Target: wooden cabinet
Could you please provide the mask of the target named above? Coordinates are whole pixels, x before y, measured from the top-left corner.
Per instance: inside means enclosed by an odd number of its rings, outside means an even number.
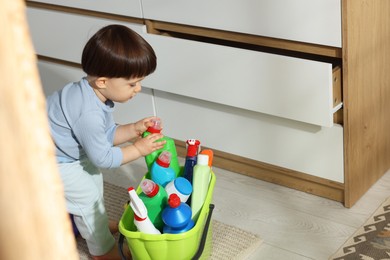
[[[52,5],[59,7],[68,7],[80,9],[84,10],[95,11],[103,13],[108,13],[118,15],[123,15],[123,16],[140,18],[144,17],[142,15],[141,0],[111,0],[108,2],[105,0],[95,0],[91,1],[81,0],[37,0],[36,3],[40,3]]]
[[[234,0],[216,0],[212,1],[204,0],[193,1],[187,0],[167,0],[163,1],[155,0],[142,0],[143,11],[145,19],[175,23],[242,33],[269,37],[288,40],[341,47],[341,0],[244,0],[240,1]]]
[[[109,23],[121,23],[140,33],[154,48],[158,57],[158,69],[143,82],[144,90],[139,102],[120,108],[117,117],[127,122],[129,111],[143,111],[137,117],[154,113],[163,118],[166,134],[176,139],[179,151],[183,153],[185,139],[198,137],[204,145],[215,150],[215,165],[258,178],[343,202],[346,207],[352,206],[376,180],[390,168],[390,137],[387,133],[390,125],[386,115],[390,108],[390,50],[385,46],[390,46],[389,18],[390,6],[386,1],[340,0],[278,0],[212,1],[142,0],[142,15],[122,10],[116,12],[114,5],[104,9],[105,4],[101,2],[99,9],[83,6],[84,1],[69,1],[53,4],[48,1],[28,1],[28,15],[33,41],[40,60],[40,70],[44,85],[56,81],[50,75],[54,69],[59,77],[63,71],[68,80],[80,73],[79,63],[81,51],[87,39],[99,28]]]

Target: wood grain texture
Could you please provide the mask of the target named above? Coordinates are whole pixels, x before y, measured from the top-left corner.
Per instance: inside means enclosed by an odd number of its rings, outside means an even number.
[[[390,168],[390,120],[389,116],[390,106],[390,25],[390,2],[385,0],[368,1],[364,0],[343,0],[343,62],[344,116],[345,168],[345,203],[347,207],[351,206]]]
[[[44,260],[61,259],[78,259],[72,228],[66,211],[62,185],[59,176],[54,155],[54,146],[51,140],[46,114],[45,101],[40,83],[33,49],[25,16],[25,6],[22,0],[8,1],[0,0],[0,32],[2,37],[0,48],[0,74],[2,79],[0,101],[0,111],[1,127],[0,142],[2,146],[0,153],[0,202],[1,214],[0,259],[40,259]]]

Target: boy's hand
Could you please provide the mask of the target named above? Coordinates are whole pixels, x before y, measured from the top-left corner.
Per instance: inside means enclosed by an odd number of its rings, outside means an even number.
[[[162,134],[151,134],[144,138],[140,139],[137,140],[134,144],[134,145],[142,156],[145,156],[159,149],[163,148],[166,142],[165,140],[157,141],[158,140],[164,137],[163,136]]]
[[[153,126],[153,120],[157,120],[161,121],[161,119],[157,117],[153,116],[154,117],[148,117],[140,120],[135,123],[134,124],[135,129],[136,133],[140,136],[146,131],[148,127]]]

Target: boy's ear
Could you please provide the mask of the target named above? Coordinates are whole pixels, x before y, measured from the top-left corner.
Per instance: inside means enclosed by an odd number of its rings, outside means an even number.
[[[107,78],[105,77],[99,77],[95,79],[95,84],[97,88],[101,89],[105,89],[106,87]]]

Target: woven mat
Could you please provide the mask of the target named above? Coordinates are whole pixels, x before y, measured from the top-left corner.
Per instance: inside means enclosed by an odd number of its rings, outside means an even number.
[[[366,222],[366,223],[355,232],[334,255],[330,257],[330,260],[353,260],[360,259],[379,260],[390,259],[390,198],[388,198],[373,214]]]
[[[262,239],[255,235],[240,229],[212,219],[213,223],[212,250],[210,259],[214,260],[241,259],[245,259],[259,247],[262,242]],[[123,188],[107,183],[104,184],[105,192],[104,197],[105,199],[106,209],[110,218],[119,220],[123,212],[123,206],[128,200],[127,190]],[[80,257],[80,260],[88,260],[92,259],[89,255],[85,241],[81,237],[77,237],[77,245]],[[115,238],[118,239],[118,234]]]

